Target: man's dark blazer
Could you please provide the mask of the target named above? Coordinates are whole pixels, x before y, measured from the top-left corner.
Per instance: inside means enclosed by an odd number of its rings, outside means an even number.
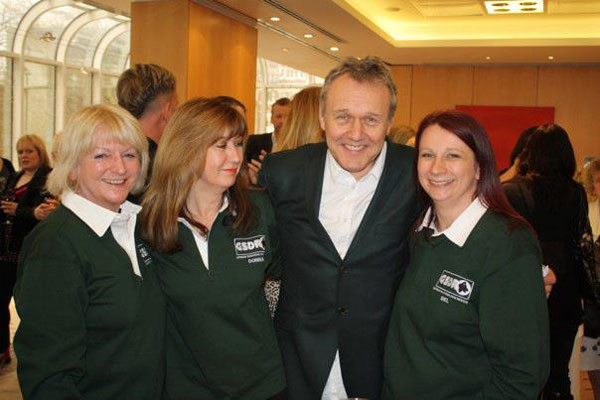
[[[245,155],[246,162],[250,162],[253,158],[258,160],[261,150],[265,150],[267,153],[271,153],[273,145],[272,138],[272,134],[254,134],[249,136],[246,146]]]
[[[266,188],[275,209],[282,249],[283,262],[281,296],[275,320],[288,383],[289,399],[294,400],[320,399],[338,347],[345,387],[350,397],[379,398],[382,381],[383,346],[394,296],[408,259],[407,237],[416,217],[417,207],[412,169],[414,153],[413,148],[388,143],[385,165],[375,193],[345,257],[341,259],[333,243],[319,220],[319,212],[327,147],[325,143],[310,144],[291,151],[278,152],[266,157],[261,172],[261,185]]]

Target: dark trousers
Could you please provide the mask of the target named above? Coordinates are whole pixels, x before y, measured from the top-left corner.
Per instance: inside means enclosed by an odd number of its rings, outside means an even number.
[[[560,275],[548,301],[548,305],[550,325],[550,374],[544,390],[548,398],[552,398],[550,394],[560,394],[564,396],[555,398],[570,398],[570,383],[568,366],[570,359],[577,330],[582,321],[582,308],[576,280],[567,276],[561,281]]]
[[[0,262],[0,343],[0,353],[4,352],[10,345],[10,330],[9,332],[10,316],[9,306],[12,296],[16,278],[16,273],[17,263]]]

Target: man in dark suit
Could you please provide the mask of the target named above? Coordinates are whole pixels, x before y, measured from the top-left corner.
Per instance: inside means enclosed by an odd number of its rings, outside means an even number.
[[[310,144],[289,152],[275,153],[266,157],[260,175],[261,184],[265,187],[275,208],[281,242],[283,262],[281,298],[276,317],[276,325],[291,400],[332,399],[355,397],[379,399],[382,380],[383,346],[393,299],[408,258],[407,237],[417,212],[413,174],[413,149],[386,141],[396,106],[396,90],[387,67],[379,58],[368,57],[362,60],[349,59],[330,72],[322,89],[320,120],[327,143]]]
[[[156,64],[137,64],[122,73],[117,83],[117,98],[119,106],[129,111],[138,121],[148,141],[150,161],[146,183],[150,179],[154,157],[161,137],[166,126],[174,112],[178,104],[176,89],[176,79],[170,71]],[[139,204],[143,192],[138,195],[130,195],[127,199]]]
[[[254,134],[249,137],[246,147],[245,157],[247,162],[250,162],[252,159],[259,160],[262,151],[270,153],[276,140],[280,139],[280,131],[290,112],[291,108],[291,102],[289,98],[281,98],[274,102],[271,108],[271,122],[274,127],[274,132],[271,134]]]

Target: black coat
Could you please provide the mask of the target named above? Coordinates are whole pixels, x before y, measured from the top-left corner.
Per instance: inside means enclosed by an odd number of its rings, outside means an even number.
[[[34,215],[34,209],[44,201],[46,180],[48,175],[51,171],[51,167],[40,167],[36,172],[28,184],[27,192],[18,204],[13,222],[14,226],[12,233],[13,237],[12,239],[16,245],[16,250],[20,249],[22,243],[24,238],[35,226],[39,222]],[[20,177],[23,175],[24,171],[20,171],[12,176],[7,185],[5,190],[14,189]],[[6,216],[4,213],[0,213],[2,221],[0,223],[4,223]]]
[[[344,259],[339,254],[319,219],[319,212],[327,147],[325,143],[307,145],[291,151],[272,154],[265,159],[261,172],[261,183],[267,190],[275,209],[282,251],[282,277],[281,296],[276,318],[277,333],[282,352],[290,400],[320,399],[337,350],[339,348],[342,373],[347,394],[351,397],[362,397],[374,400],[379,398],[382,381],[382,365],[384,341],[395,293],[408,259],[407,237],[417,215],[417,204],[412,170],[413,150],[405,146],[388,143],[385,165],[375,193]]]

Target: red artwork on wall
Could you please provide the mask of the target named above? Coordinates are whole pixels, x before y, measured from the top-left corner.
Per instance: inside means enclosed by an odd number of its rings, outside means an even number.
[[[488,133],[495,155],[498,171],[509,167],[509,162],[510,154],[521,132],[530,127],[554,122],[555,111],[554,107],[526,107],[504,106],[478,106],[458,105],[455,109],[468,113],[477,119],[484,127]]]

